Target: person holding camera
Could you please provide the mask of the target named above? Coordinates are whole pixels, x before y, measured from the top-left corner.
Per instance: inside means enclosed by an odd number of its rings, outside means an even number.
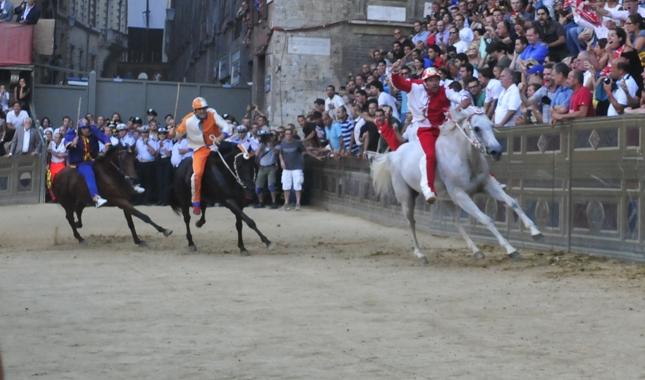
[[[629,105],[629,98],[635,98],[638,90],[638,85],[632,76],[628,73],[629,67],[628,63],[621,59],[619,59],[613,63],[610,75],[607,77],[600,79],[609,101],[609,107],[607,111],[607,116],[616,116],[624,113],[625,108]]]
[[[258,199],[258,204],[254,207],[259,208],[265,207],[264,200],[264,191],[267,187],[271,197],[271,203],[270,208],[274,209],[278,208],[276,201],[276,187],[278,167],[278,153],[276,150],[276,141],[270,131],[266,130],[259,130],[258,135],[260,143],[256,156],[256,160],[259,168],[256,179],[256,192]]]

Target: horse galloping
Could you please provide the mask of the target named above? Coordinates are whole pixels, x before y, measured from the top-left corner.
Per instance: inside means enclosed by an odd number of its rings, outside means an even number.
[[[132,217],[133,215],[152,226],[166,237],[172,235],[172,230],[161,227],[154,222],[145,214],[134,208],[130,201],[134,193],[133,187],[137,178],[134,162],[135,156],[132,150],[117,146],[109,149],[104,156],[96,159],[93,166],[98,186],[102,195],[107,199],[109,203],[122,209],[135,244],[140,245],[146,244],[137,236]],[[55,197],[65,210],[67,220],[73,232],[74,236],[81,244],[84,240],[77,231],[82,227],[82,212],[85,207],[93,203],[86,182],[74,167],[65,167],[55,178],[52,187]],[[73,219],[75,214],[77,219]]]
[[[486,227],[495,237],[511,258],[519,258],[519,253],[498,231],[493,220],[479,209],[471,197],[473,194],[484,191],[493,198],[504,203],[515,212],[535,240],[541,238],[542,234],[531,219],[525,214],[516,201],[505,192],[502,186],[491,174],[484,152],[497,160],[501,157],[502,149],[494,134],[492,122],[474,106],[462,111],[451,111],[451,117],[441,127],[441,134],[436,143],[436,150],[438,174],[451,200],[458,206]],[[423,158],[423,152],[420,145],[416,140],[402,145],[397,151],[375,156],[371,165],[371,174],[375,190],[378,195],[386,194],[392,189],[406,216],[412,233],[415,255],[427,263],[427,257],[420,250],[416,234],[414,212],[416,198],[420,191],[421,172],[419,163]],[[460,224],[458,216],[456,220],[457,228],[476,258],[483,258],[484,256]],[[453,205],[455,214],[459,211]]]
[[[255,186],[255,162],[236,147],[232,147],[230,152],[211,152],[206,162],[206,168],[202,180],[202,188],[203,198],[201,202],[201,219],[195,224],[200,228],[205,222],[205,211],[209,202],[218,202],[231,211],[236,217],[236,226],[238,237],[238,247],[242,255],[249,255],[243,243],[242,233],[243,221],[250,228],[255,231],[266,246],[270,247],[271,243],[257,227],[255,222],[248,215],[243,212],[243,208],[249,205],[253,198]],[[186,227],[186,236],[189,248],[193,251],[197,250],[190,231],[191,189],[191,177],[193,173],[192,158],[186,158],[176,170],[171,195],[171,207],[177,215],[181,211]]]

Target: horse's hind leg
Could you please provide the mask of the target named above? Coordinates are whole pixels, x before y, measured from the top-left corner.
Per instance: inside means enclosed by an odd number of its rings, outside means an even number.
[[[529,231],[533,239],[539,239],[543,237],[541,232],[534,223],[525,213],[521,208],[516,200],[514,199],[504,191],[501,185],[496,179],[491,177],[488,181],[485,187],[486,192],[495,199],[503,202],[516,213],[524,225]]]
[[[76,227],[79,229],[83,227],[82,218],[82,214],[84,207],[83,205],[78,205],[80,206],[77,206],[75,211],[77,218]]]
[[[421,259],[424,264],[428,264],[428,260],[425,254],[421,250],[418,242],[416,230],[416,221],[414,216],[415,202],[416,198],[418,194],[411,189],[408,190],[409,194],[404,197],[404,199],[400,200],[402,207],[403,212],[405,215],[409,223],[409,227],[412,235],[414,248],[414,254],[417,258]]]
[[[123,212],[127,222],[127,224],[132,234],[133,239],[135,244],[138,245],[144,245],[145,243],[138,237],[132,217],[131,213],[127,210],[124,209]]]
[[[196,226],[197,228],[201,228],[206,222],[205,218],[205,214],[207,207],[204,205],[203,205],[199,208],[201,208],[201,215],[200,219],[196,222]]]
[[[226,199],[223,204],[237,216],[235,217],[240,217],[247,225],[247,226],[253,230],[257,233],[261,240],[267,247],[271,247],[271,242],[266,237],[257,227],[255,222],[249,216],[244,213],[235,200],[231,199]]]
[[[240,249],[240,253],[244,256],[248,256],[249,254],[245,247],[243,242],[242,233],[243,225],[241,216],[237,215],[236,216],[236,227],[238,235],[238,248]]]
[[[460,207],[470,215],[475,218],[492,233],[506,252],[511,258],[515,258],[519,257],[519,253],[517,251],[501,234],[496,228],[492,219],[482,212],[470,197],[462,190],[454,190],[449,192],[451,199]]]
[[[196,251],[197,249],[195,244],[194,243],[190,229],[190,219],[191,221],[190,211],[189,207],[182,207],[182,213],[186,228],[186,237],[188,241],[188,246],[191,251]]]
[[[66,218],[73,232],[73,236],[77,239],[79,243],[83,243],[85,241],[84,240],[80,235],[77,230],[76,223],[74,219],[74,213],[72,209],[71,208],[67,208],[65,209],[66,213]]]

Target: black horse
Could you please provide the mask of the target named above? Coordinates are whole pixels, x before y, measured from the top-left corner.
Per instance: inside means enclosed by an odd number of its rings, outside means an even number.
[[[201,206],[202,216],[196,225],[200,228],[205,222],[205,215],[206,205],[211,202],[217,202],[230,210],[236,217],[236,227],[238,235],[238,247],[242,255],[249,255],[243,243],[242,233],[243,221],[258,234],[261,240],[268,248],[272,244],[262,233],[251,218],[243,212],[243,208],[249,205],[253,198],[254,192],[255,162],[251,159],[245,159],[243,153],[236,147],[227,153],[220,155],[214,152],[208,157],[204,174],[202,180],[202,201]],[[184,160],[176,170],[171,195],[171,207],[178,215],[181,210],[186,227],[186,233],[189,249],[196,251],[196,247],[194,243],[190,229],[191,189],[192,157]]]
[[[134,208],[130,201],[134,194],[133,186],[137,179],[135,167],[135,156],[132,150],[119,146],[111,148],[103,157],[97,158],[94,163],[94,169],[97,186],[101,195],[109,201],[109,203],[122,209],[136,245],[141,245],[145,243],[137,236],[132,218],[133,215],[152,226],[166,237],[172,234],[171,230],[163,228],[155,223],[145,214]],[[52,185],[53,192],[56,198],[66,211],[66,218],[73,231],[74,236],[81,244],[84,240],[76,230],[82,227],[82,211],[87,206],[93,204],[88,188],[83,178],[75,168],[67,167],[57,174]],[[73,220],[76,213],[77,221]]]

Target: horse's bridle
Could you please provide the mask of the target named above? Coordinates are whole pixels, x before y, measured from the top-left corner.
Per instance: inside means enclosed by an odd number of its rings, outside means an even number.
[[[469,143],[477,150],[481,153],[486,154],[486,148],[479,140],[475,135],[475,133],[471,123],[471,118],[477,113],[473,113],[466,118],[461,124],[455,121],[454,122],[456,127],[464,136]]]
[[[119,174],[125,178],[126,180],[132,184],[132,178],[125,173],[120,167],[122,158],[121,158],[120,154],[124,152],[123,151],[119,151],[114,153],[118,154],[117,155],[117,159],[119,163],[119,165],[115,164],[112,160],[110,160],[110,164],[117,172]]]

